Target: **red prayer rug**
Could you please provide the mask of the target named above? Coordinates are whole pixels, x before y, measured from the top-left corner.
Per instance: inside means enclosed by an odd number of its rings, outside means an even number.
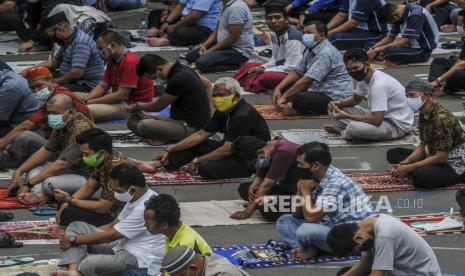
[[[8,191],[7,189],[0,189],[0,209],[24,209],[32,207],[30,205],[26,205],[18,201],[19,200],[15,197],[7,197]]]
[[[162,168],[158,169],[153,173],[145,173],[146,182],[150,185],[154,186],[169,185],[197,185],[220,184],[236,184],[240,183],[245,180],[244,178],[222,179],[210,180],[212,179],[205,179],[197,175],[192,175],[188,173],[184,167],[174,171],[169,171]]]
[[[58,239],[57,235],[52,231],[51,226],[56,225],[54,221],[50,220],[43,220],[39,221],[26,221],[6,222],[0,223],[0,231],[5,231],[9,233],[14,239],[19,241],[38,240],[54,240]]]
[[[462,226],[462,229],[456,229],[435,231],[427,232],[421,229],[415,228],[413,227],[430,223],[437,223],[443,220],[451,214],[447,213],[434,213],[432,214],[428,214],[408,216],[397,216],[400,220],[408,225],[412,228],[419,234],[423,236],[438,235],[459,235],[465,233],[465,230]],[[465,218],[464,215],[457,212],[452,215],[453,219],[464,222]]]
[[[287,116],[279,112],[275,109],[274,105],[270,104],[267,104],[263,105],[253,105],[256,110],[260,113],[265,120],[287,120],[308,119],[329,119],[332,118],[328,115],[299,115]]]

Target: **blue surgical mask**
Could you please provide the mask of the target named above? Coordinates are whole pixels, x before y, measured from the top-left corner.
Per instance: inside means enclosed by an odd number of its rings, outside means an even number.
[[[314,34],[310,34],[305,33],[302,37],[302,43],[303,43],[305,47],[311,48],[315,46],[317,43],[316,39],[315,41],[315,36]]]
[[[425,101],[422,100],[421,96],[417,96],[419,97],[411,98],[407,98],[407,103],[408,105],[415,113],[418,112],[423,105]]]
[[[49,97],[51,93],[51,92],[48,87],[44,87],[44,88],[39,91],[38,91],[35,93],[34,94],[37,99],[41,101],[46,101]]]
[[[60,129],[64,127],[65,123],[63,117],[63,115],[59,114],[48,114],[47,117],[49,126],[53,129]]]

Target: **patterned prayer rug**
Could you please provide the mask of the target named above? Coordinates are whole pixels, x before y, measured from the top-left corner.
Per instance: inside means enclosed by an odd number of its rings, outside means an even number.
[[[29,206],[31,205],[26,205],[22,203],[19,202],[16,197],[7,197],[8,191],[7,189],[0,189],[0,209],[23,209],[31,207]]]
[[[265,120],[287,120],[308,119],[329,119],[332,118],[328,115],[300,115],[286,116],[279,112],[275,109],[274,105],[270,104],[267,104],[263,105],[253,105],[256,110],[260,113]]]
[[[411,184],[411,180],[408,178],[399,178],[393,177],[390,172],[382,172],[380,173],[348,173],[347,175],[353,180],[366,192],[392,192],[407,191],[416,190],[416,188]],[[439,190],[454,190],[465,189],[465,184],[457,184],[452,186],[441,188],[436,188]]]
[[[20,241],[27,241],[50,240],[57,240],[58,238],[55,233],[51,231],[50,227],[56,225],[54,221],[50,220],[41,220],[39,221],[26,221],[6,222],[0,223],[0,231],[5,231],[9,233],[15,240]]]
[[[20,265],[2,268],[0,268],[0,275],[5,276],[15,276],[19,274],[27,272],[32,273],[36,273],[40,275],[41,276],[49,276],[51,272],[59,270],[57,265],[55,264],[36,264],[38,265],[30,264],[26,264],[24,265]]]
[[[143,138],[139,136],[138,136],[131,131],[129,130],[118,130],[116,131],[107,131],[108,135],[109,133],[113,140],[113,147],[118,148],[145,148],[150,147],[154,148],[159,147],[167,147],[168,145],[169,144],[160,145],[156,146],[150,145],[150,139]]]
[[[158,169],[155,173],[145,173],[146,180],[148,184],[153,186],[170,185],[196,185],[219,184],[238,184],[246,179],[241,178],[227,179],[217,179],[215,180],[205,179],[197,175],[192,175],[188,173],[184,167],[174,171],[168,171],[162,168]]]
[[[415,226],[422,225],[430,223],[437,223],[441,221],[451,215],[447,213],[434,213],[432,214],[428,214],[408,216],[397,216],[400,220],[408,225],[413,228]],[[465,233],[465,229],[462,226],[462,229],[456,229],[435,231],[429,232],[416,228],[413,229],[419,234],[423,236],[440,235],[460,235]],[[457,212],[458,213],[454,213],[452,217],[457,220],[463,222],[465,219],[464,215]]]

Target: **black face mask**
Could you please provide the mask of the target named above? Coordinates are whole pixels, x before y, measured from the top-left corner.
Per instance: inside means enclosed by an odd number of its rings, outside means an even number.
[[[297,167],[297,173],[298,179],[312,179],[313,174],[309,168],[303,168]]]
[[[53,40],[53,43],[55,43],[61,46],[65,46],[65,42],[64,41],[57,38],[56,39],[56,35],[52,40]]]
[[[354,80],[358,81],[362,81],[366,76],[368,72],[368,70],[366,70],[366,66],[365,65],[362,69],[355,71],[348,72],[348,73]]]
[[[374,246],[375,242],[373,241],[375,240],[370,238],[366,240],[359,248],[360,252],[367,251],[371,250]]]

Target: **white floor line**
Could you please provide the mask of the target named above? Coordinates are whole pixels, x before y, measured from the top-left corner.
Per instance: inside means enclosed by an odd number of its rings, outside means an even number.
[[[350,157],[334,157],[331,159],[336,160],[349,160],[358,159],[361,157],[352,157],[348,156]]]
[[[465,251],[465,248],[460,248],[444,247],[432,247],[433,250],[442,250],[457,251]]]
[[[365,161],[364,161],[360,163],[360,167],[358,168],[341,168],[340,167],[341,171],[349,171],[351,172],[356,171],[367,171],[371,170],[371,167],[369,163]]]

